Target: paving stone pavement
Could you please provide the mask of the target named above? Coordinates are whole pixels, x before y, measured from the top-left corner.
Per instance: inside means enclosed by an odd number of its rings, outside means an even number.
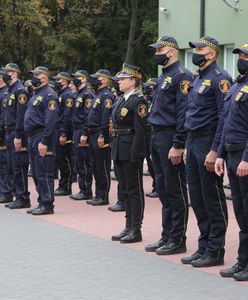
[[[107,300],[128,299],[135,300],[152,299],[185,300],[247,300],[248,287],[234,282],[230,279],[226,280],[203,272],[153,257],[115,243],[90,236],[59,225],[50,223],[33,216],[23,214],[0,207],[0,300],[9,300],[13,299],[24,300],[80,300]]]

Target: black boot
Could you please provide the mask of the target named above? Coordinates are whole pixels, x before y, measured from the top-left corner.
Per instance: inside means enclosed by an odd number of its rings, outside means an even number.
[[[127,235],[120,239],[120,243],[131,243],[140,242],[142,241],[141,226],[139,225],[133,225],[129,231]]]
[[[126,225],[125,229],[120,232],[119,234],[115,235],[114,234],[111,238],[112,241],[119,241],[124,237],[129,234],[129,232],[131,228],[131,220],[128,218],[126,218]]]

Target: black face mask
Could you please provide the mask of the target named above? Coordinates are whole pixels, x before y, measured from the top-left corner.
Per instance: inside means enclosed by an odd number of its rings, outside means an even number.
[[[94,79],[90,81],[90,83],[92,87],[95,91],[97,91],[101,85],[101,81],[97,79]]]
[[[237,62],[237,66],[238,72],[242,75],[248,74],[248,61],[245,60],[241,58],[239,58]]]
[[[155,54],[154,57],[155,62],[159,65],[163,66],[167,64],[170,58],[166,55],[168,54]]]
[[[192,63],[195,65],[200,67],[204,65],[207,61],[208,60],[204,57],[208,54],[202,55],[204,54],[201,54],[193,53],[192,58]]]
[[[32,85],[37,88],[38,87],[41,85],[41,80],[39,78],[33,77],[31,80]]]
[[[12,79],[10,75],[6,74],[4,74],[3,77],[3,81],[8,85]]]
[[[61,90],[63,87],[61,83],[59,82],[55,82],[55,88],[57,91],[61,91]]]
[[[74,79],[73,77],[73,84],[78,88],[81,84],[81,80],[75,77]]]

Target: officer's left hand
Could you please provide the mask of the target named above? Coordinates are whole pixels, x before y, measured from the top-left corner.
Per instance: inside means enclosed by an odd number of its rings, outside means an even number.
[[[176,165],[181,163],[182,161],[182,156],[183,152],[182,149],[177,149],[173,147],[169,150],[168,157],[168,159],[170,159],[173,165]]]
[[[248,162],[242,161],[241,161],[238,166],[237,171],[237,175],[241,177],[246,176],[248,175]]]
[[[16,153],[17,152],[21,151],[22,145],[22,140],[20,139],[15,138],[14,141],[14,145]]]
[[[60,136],[59,141],[59,142],[61,146],[65,146],[66,145],[67,137],[63,136]]]
[[[47,151],[47,146],[41,143],[39,143],[38,146],[39,155],[42,157],[44,157],[46,155]]]
[[[207,155],[205,159],[204,167],[205,165],[207,170],[207,171],[212,172],[216,171],[215,170],[215,162],[217,158],[217,152],[211,150]]]
[[[104,137],[103,136],[99,136],[97,141],[99,149],[100,148],[104,148],[104,144],[105,146],[104,141]]]

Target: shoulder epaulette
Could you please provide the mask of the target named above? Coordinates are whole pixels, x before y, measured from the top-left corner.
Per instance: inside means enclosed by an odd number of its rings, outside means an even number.
[[[222,74],[222,72],[217,68],[215,68],[215,74],[218,75]]]
[[[181,74],[185,73],[185,72],[181,66],[179,66],[178,69]]]

